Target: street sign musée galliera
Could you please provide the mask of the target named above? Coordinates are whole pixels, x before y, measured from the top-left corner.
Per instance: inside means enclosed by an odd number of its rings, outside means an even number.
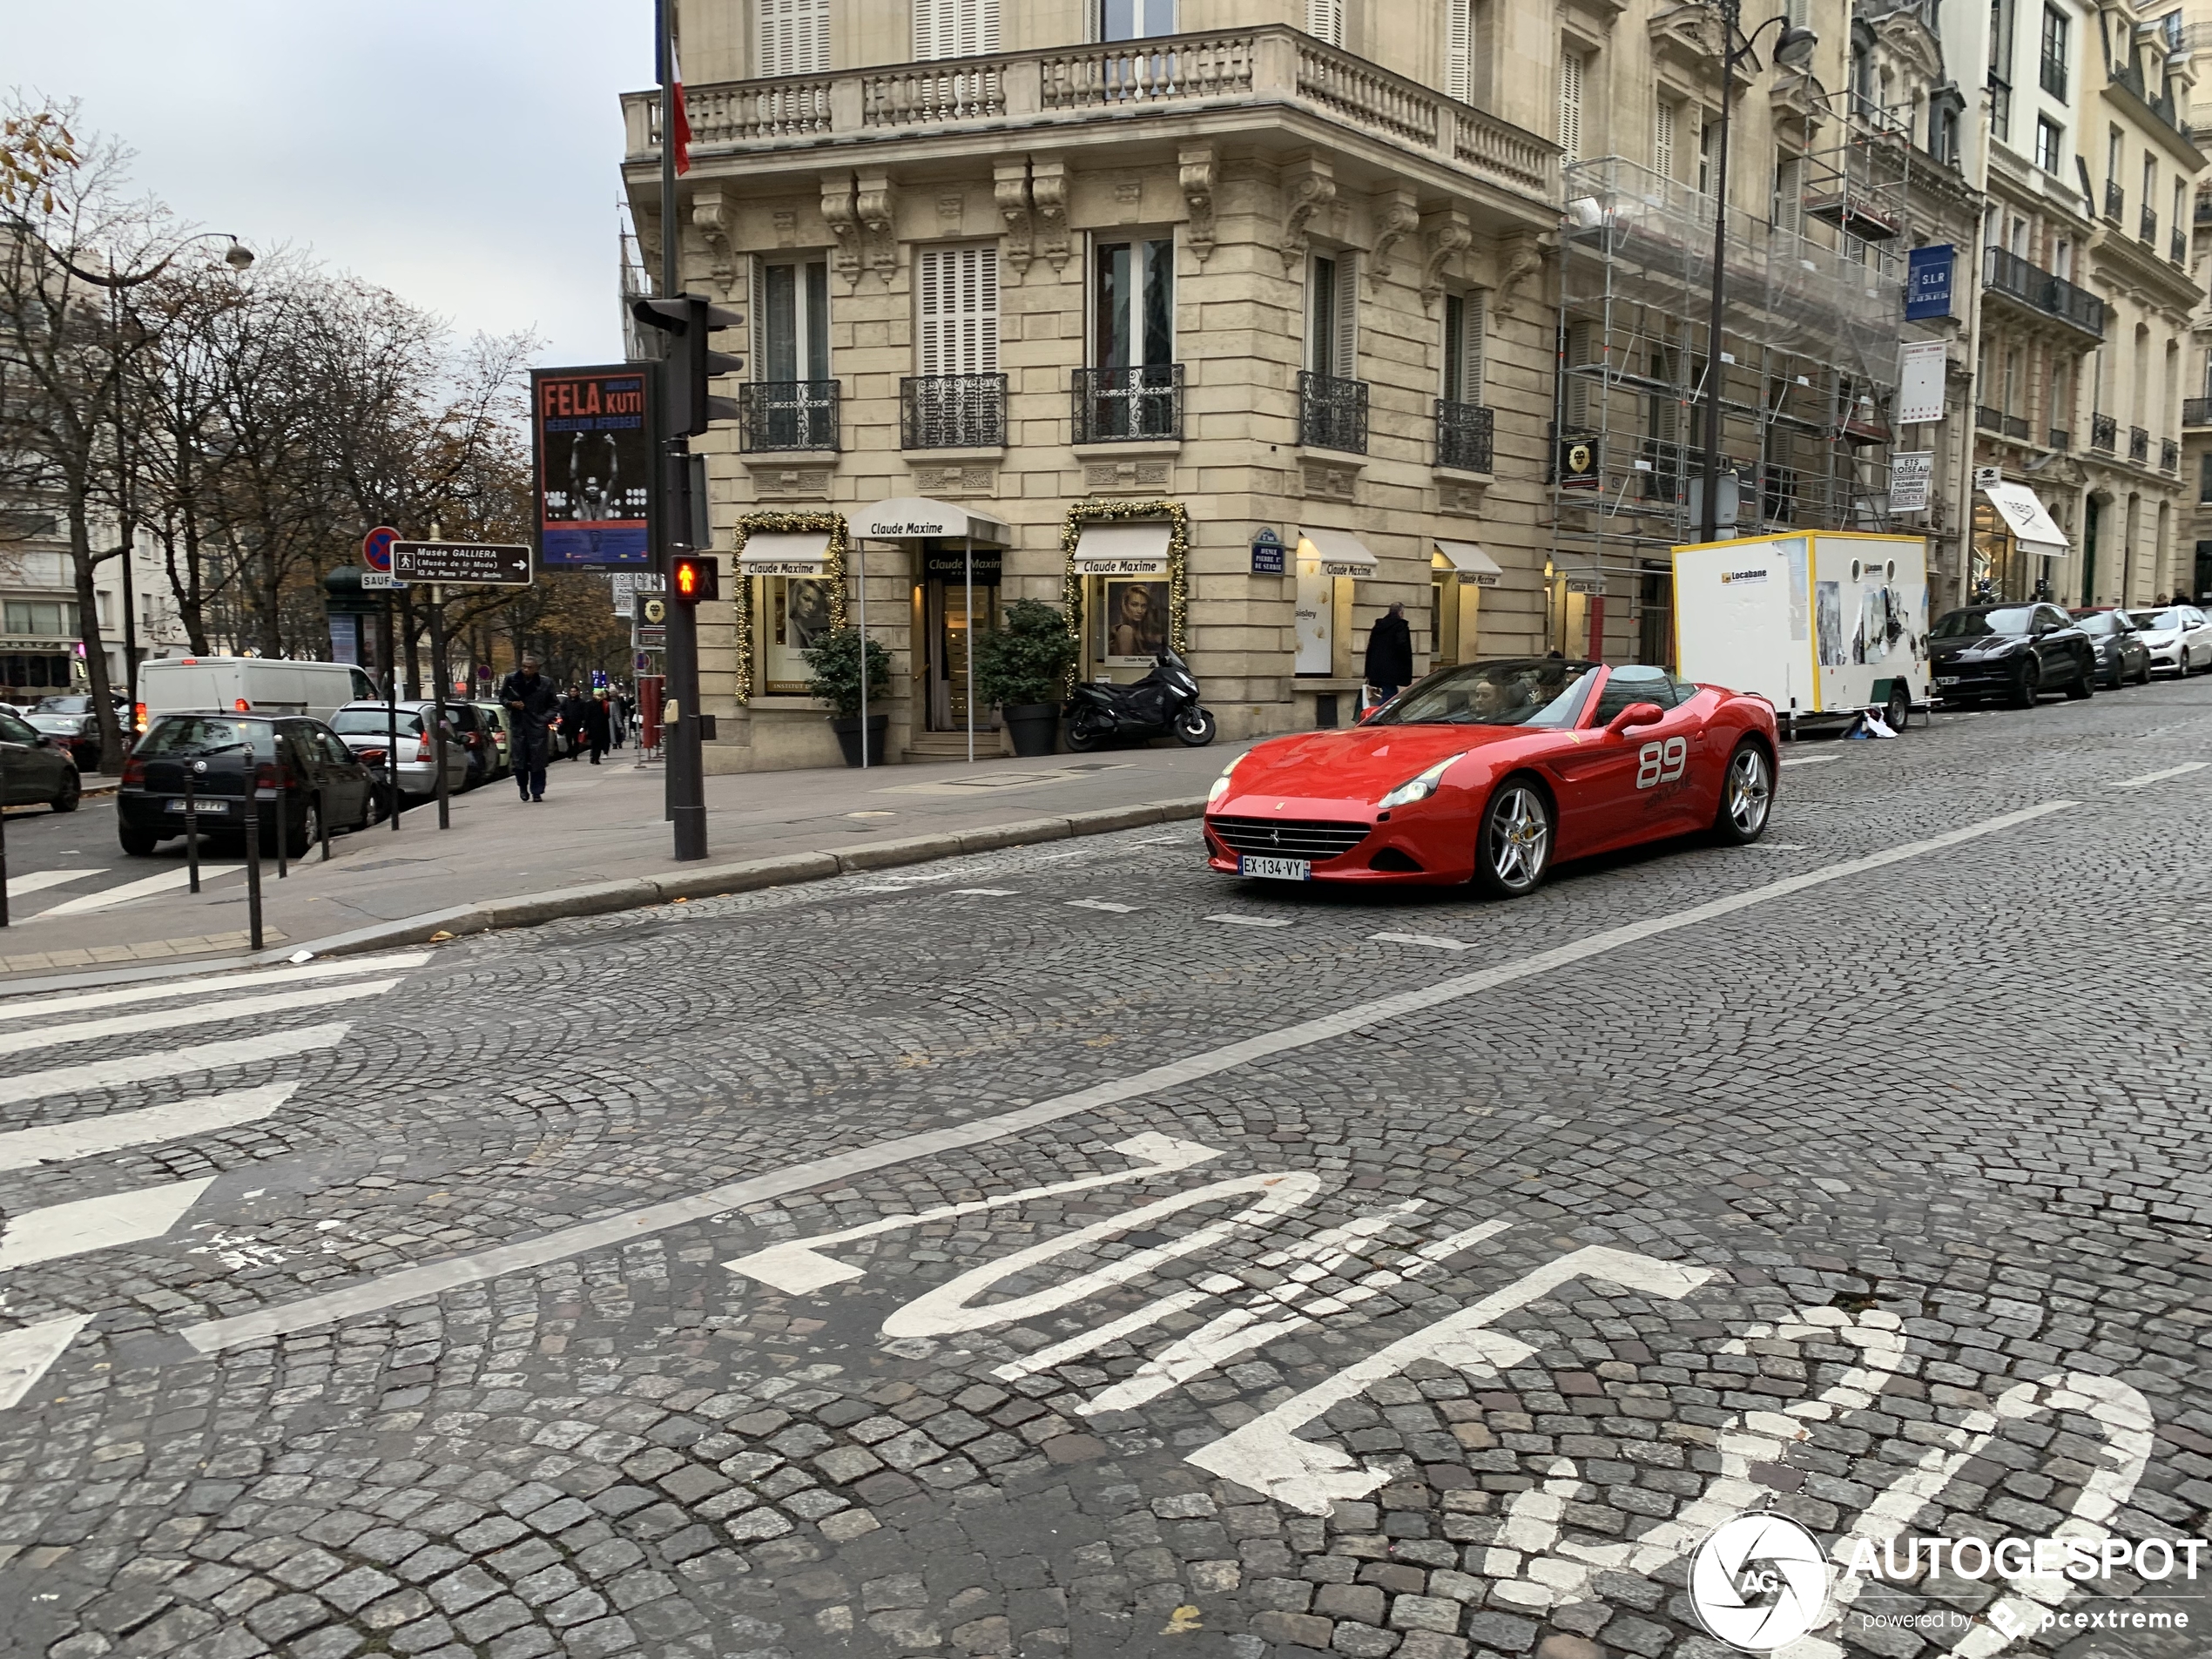
[[[455,542],[400,542],[391,544],[392,575],[405,582],[462,585],[530,585],[534,579],[532,549],[526,544],[489,544]]]

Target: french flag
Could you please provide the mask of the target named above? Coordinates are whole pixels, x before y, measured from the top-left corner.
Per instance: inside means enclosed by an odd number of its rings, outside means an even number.
[[[671,39],[669,44],[668,100],[673,120],[669,124],[674,146],[674,168],[679,176],[688,172],[691,166],[690,148],[691,141],[691,132],[688,119],[680,69],[675,42]]]

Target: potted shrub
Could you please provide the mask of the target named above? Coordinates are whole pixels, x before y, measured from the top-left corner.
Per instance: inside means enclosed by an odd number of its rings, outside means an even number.
[[[833,709],[829,723],[838,738],[848,766],[862,765],[860,637],[857,631],[848,626],[828,633],[801,653],[812,673],[807,685],[808,694]],[[880,765],[888,720],[890,658],[887,650],[874,639],[866,641],[868,711],[866,736],[867,764]]]
[[[1062,612],[1046,603],[1026,599],[1015,601],[1007,608],[1001,627],[977,640],[975,665],[978,693],[986,703],[999,705],[1017,756],[1043,756],[1054,752],[1059,721],[1059,701],[1078,659],[1078,646]]]

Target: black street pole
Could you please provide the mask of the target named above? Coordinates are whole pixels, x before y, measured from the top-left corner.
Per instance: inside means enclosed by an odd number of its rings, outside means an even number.
[[[1721,434],[1728,198],[1732,79],[1740,16],[1740,0],[1719,0],[1723,42],[1716,177],[1715,180],[1715,223],[1706,373],[1700,540],[1708,543],[1717,539],[1718,481],[1721,461]]]
[[[678,861],[700,860],[708,856],[701,743],[696,606],[671,602],[666,624],[667,684],[677,713],[667,734],[664,778],[666,815],[673,828],[673,857]],[[672,0],[656,0],[657,52],[660,84],[661,294],[671,298],[683,291],[678,271],[680,252],[672,85],[675,70],[674,21]],[[664,590],[672,594],[672,557],[691,538],[691,509],[687,442],[681,437],[666,442],[664,457],[665,477],[658,564]]]
[[[446,772],[446,669],[442,588],[434,584],[430,590],[429,624],[431,636],[434,705],[434,750],[436,768],[435,783],[438,826],[442,831],[449,828],[449,792]]]
[[[389,786],[388,809],[393,832],[399,832],[401,800],[397,711],[399,686],[395,655],[394,595],[388,588],[385,592],[381,617],[380,651],[381,654],[388,708],[387,765]]]

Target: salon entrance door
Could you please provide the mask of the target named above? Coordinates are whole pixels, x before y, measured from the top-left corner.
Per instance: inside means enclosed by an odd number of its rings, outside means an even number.
[[[969,650],[977,631],[992,631],[998,621],[1001,559],[999,550],[978,548],[974,550],[972,617],[962,551],[956,543],[947,549],[933,543],[925,551],[922,591],[926,728],[932,732],[965,733],[968,721]],[[997,711],[978,700],[974,727],[978,733],[997,730]]]

